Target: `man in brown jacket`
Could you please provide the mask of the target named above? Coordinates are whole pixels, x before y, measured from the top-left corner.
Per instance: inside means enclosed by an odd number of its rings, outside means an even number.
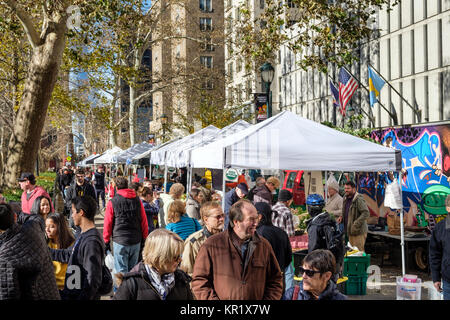
[[[228,229],[207,239],[201,247],[195,262],[192,283],[192,290],[197,299],[202,300],[280,300],[282,295],[282,275],[275,255],[269,242],[255,232],[258,222],[257,210],[250,201],[244,199],[239,201],[232,206],[229,212],[230,221]]]
[[[364,251],[364,247],[368,231],[367,220],[369,217],[370,213],[366,203],[362,195],[356,192],[356,186],[353,181],[349,181],[344,185],[345,195],[343,202],[342,215],[344,222],[344,229],[348,237],[350,244],[357,247],[359,251]]]

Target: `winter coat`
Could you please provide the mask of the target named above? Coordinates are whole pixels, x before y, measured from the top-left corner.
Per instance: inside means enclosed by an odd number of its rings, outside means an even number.
[[[343,233],[339,238],[340,240],[338,244],[332,242],[337,240],[333,239],[333,236],[338,229],[336,222],[331,218],[329,212],[324,212],[306,221],[308,238],[308,251],[309,253],[317,249],[325,249],[329,250],[334,254],[337,264],[341,265],[343,261],[344,253],[344,244]]]
[[[42,234],[46,240],[45,223],[44,219],[40,215],[36,214],[26,214],[22,212],[20,212],[17,216],[17,223],[21,225],[24,224],[29,221],[30,222],[32,221],[37,224],[42,232]]]
[[[335,218],[342,216],[343,198],[338,194],[340,193],[335,193],[332,197],[328,198],[325,208],[325,212],[326,211],[334,215]]]
[[[68,270],[66,273],[64,289],[61,294],[62,300],[96,300],[100,299],[100,295],[98,291],[102,281],[102,267],[105,257],[105,246],[100,234],[96,228],[92,228],[78,235],[73,245],[66,249],[50,249],[52,260],[68,264]],[[80,288],[68,288],[68,283],[72,283],[78,271],[82,279],[80,281]],[[52,271],[53,274],[53,266]]]
[[[334,281],[329,281],[327,286],[323,292],[319,295],[318,300],[347,300],[348,298],[337,290],[337,287]],[[299,285],[299,289],[300,289],[298,293],[297,300],[315,300],[311,294],[307,291],[303,290],[303,281],[301,281]],[[283,300],[292,300],[294,291],[295,290],[295,286],[290,288],[285,292],[283,296]]]
[[[30,194],[29,196],[26,191],[23,192],[21,196],[21,211],[27,214],[30,214],[31,210],[33,204],[36,199],[37,198],[41,196],[45,196],[49,199],[51,199],[50,197],[43,187],[39,186],[36,186]],[[54,212],[54,208],[52,202],[50,200],[51,212]]]
[[[0,300],[10,299],[31,300],[60,300],[55,278],[53,266],[49,251],[39,226],[37,223],[27,222],[22,225],[14,224],[8,229],[4,233],[0,234]]]
[[[201,247],[208,237],[212,236],[205,226],[203,229],[196,232],[192,234],[185,240],[185,244],[184,249],[182,256],[182,262],[179,268],[186,272],[190,276],[192,276],[193,271],[196,258]]]
[[[443,280],[450,283],[450,215],[446,215],[448,216],[443,220],[438,223],[433,230],[431,235],[429,251],[429,258],[432,277],[433,282],[437,282]]]
[[[240,250],[237,249],[232,240],[233,229],[229,228],[223,232],[213,235],[205,241],[200,249],[195,262],[192,282],[191,284],[193,292],[197,299],[202,300],[280,300],[283,288],[282,282],[283,278],[276,257],[269,242],[255,232],[248,246],[246,257],[242,258]]]
[[[67,190],[66,195],[65,203],[67,207],[71,208],[71,201],[77,197],[78,196],[89,196],[93,198],[95,201],[96,197],[96,193],[94,187],[86,181],[80,186],[74,181]]]
[[[265,184],[255,188],[253,198],[253,203],[262,202],[269,203],[267,204],[272,205],[273,198],[272,193],[267,187]]]
[[[292,249],[289,238],[286,232],[280,228],[272,225],[259,225],[257,229],[258,234],[268,240],[271,245],[281,270],[284,271],[288,267],[292,260]]]
[[[140,243],[146,239],[148,235],[148,223],[144,208],[142,203],[136,195],[135,191],[131,189],[120,189],[114,197],[114,198],[108,201],[105,211],[103,234],[104,243],[109,243],[111,239],[117,243],[126,246],[132,245]]]
[[[143,262],[139,262],[131,271],[120,276],[121,283],[112,300],[161,300],[161,299],[156,290],[151,283],[148,273]],[[184,272],[178,269],[174,272],[175,278],[175,285],[166,297],[166,300],[194,300],[194,298],[189,285],[191,278]]]
[[[189,198],[186,202],[186,212],[189,217],[196,219],[199,221],[201,220],[200,211],[200,205],[196,200]]]
[[[103,172],[99,173],[101,172],[95,171],[93,177],[94,178],[93,180],[95,189],[99,190],[103,190],[105,187],[105,173]]]
[[[347,235],[353,236],[357,236],[367,234],[368,230],[367,221],[370,215],[370,213],[366,203],[362,195],[356,192],[354,196],[348,212],[347,233]],[[342,216],[345,217],[345,202],[347,197],[345,197],[343,201]]]
[[[148,233],[151,233],[155,228],[154,222],[154,218],[156,218],[157,220],[159,210],[159,206],[158,205],[154,203],[150,203],[144,200],[141,200],[144,208],[145,213],[147,217],[148,229]]]

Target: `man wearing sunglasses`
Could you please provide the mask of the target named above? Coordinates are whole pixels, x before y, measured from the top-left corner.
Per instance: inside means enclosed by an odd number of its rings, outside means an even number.
[[[183,258],[180,268],[191,276],[192,276],[195,260],[200,249],[200,248],[207,239],[214,234],[223,232],[225,216],[221,207],[220,203],[211,201],[203,204],[200,209],[201,218],[204,223],[204,228],[190,235],[185,241],[184,253],[182,254]]]
[[[303,265],[300,269],[300,275],[302,276],[302,280],[299,285],[296,285],[287,290],[283,296],[283,300],[347,300],[347,297],[338,291],[335,283],[332,279],[336,266],[335,257],[329,250],[317,249],[308,254],[303,261]]]

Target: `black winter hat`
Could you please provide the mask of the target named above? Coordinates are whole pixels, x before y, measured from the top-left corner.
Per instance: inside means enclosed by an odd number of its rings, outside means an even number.
[[[254,205],[257,210],[257,213],[263,216],[262,217],[260,224],[265,225],[272,225],[272,213],[274,212],[269,204],[264,202],[258,202],[254,204]]]
[[[238,188],[245,194],[243,195],[246,195],[248,194],[248,188],[246,184],[244,183],[240,183],[235,187]]]
[[[33,173],[27,172],[23,172],[18,180],[18,181],[22,182],[27,180],[30,181],[33,185],[36,180],[35,175],[34,177]]]
[[[285,189],[281,189],[278,196],[278,201],[288,201],[292,199],[293,197],[293,195],[289,190]]]

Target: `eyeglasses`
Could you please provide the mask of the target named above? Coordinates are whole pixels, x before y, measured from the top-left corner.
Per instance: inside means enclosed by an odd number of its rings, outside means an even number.
[[[220,214],[220,215],[213,216],[209,216],[210,218],[214,218],[218,220],[221,218],[224,218],[226,216],[224,214]]]
[[[313,277],[316,273],[320,273],[322,272],[318,271],[307,269],[302,268],[304,267],[299,267],[300,274],[303,275],[305,272],[308,277]]]

